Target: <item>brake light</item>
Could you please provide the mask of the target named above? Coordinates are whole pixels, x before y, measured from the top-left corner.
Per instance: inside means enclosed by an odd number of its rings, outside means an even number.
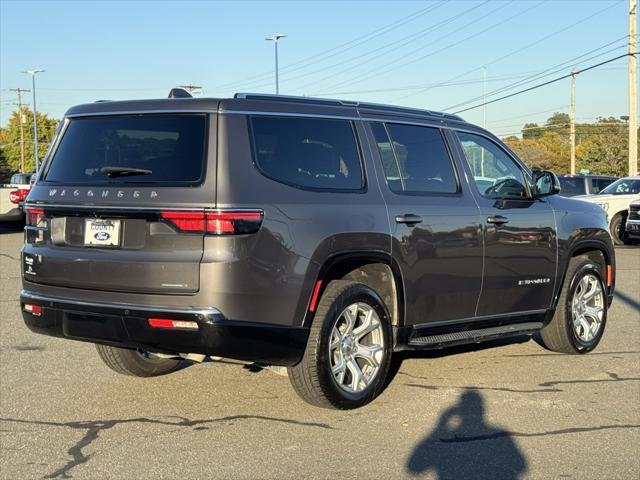
[[[26,221],[27,225],[33,226],[37,226],[40,221],[44,218],[44,209],[40,208],[32,208],[30,207],[26,209]]]
[[[152,327],[157,328],[174,329],[197,330],[199,329],[197,322],[193,321],[178,320],[159,318],[148,318],[148,324]]]
[[[10,192],[9,196],[10,202],[14,204],[18,204],[23,201],[24,201],[27,196],[29,193],[29,189],[19,189],[11,192]]]
[[[259,229],[263,219],[263,212],[260,210],[244,210],[240,211],[228,210],[222,211],[165,211],[161,212],[161,218],[175,227],[181,232],[196,233],[204,233],[212,235],[227,235],[256,233]]]

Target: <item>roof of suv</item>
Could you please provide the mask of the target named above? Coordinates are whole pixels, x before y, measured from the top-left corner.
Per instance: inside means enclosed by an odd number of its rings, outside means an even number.
[[[402,115],[453,121],[464,122],[462,118],[452,114],[406,107],[342,100],[295,96],[243,93],[238,93],[232,99],[202,98],[177,98],[117,101],[101,101],[89,104],[83,104],[72,107],[66,112],[65,116],[75,116],[139,112],[204,111],[244,110],[248,112],[263,111],[267,107],[269,112],[279,112],[309,110],[313,113],[321,111],[327,114],[337,115],[351,113],[356,109],[361,113]]]

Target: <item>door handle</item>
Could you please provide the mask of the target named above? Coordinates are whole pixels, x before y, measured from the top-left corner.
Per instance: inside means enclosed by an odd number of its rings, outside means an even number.
[[[497,215],[495,216],[491,216],[486,219],[487,223],[491,224],[500,225],[505,224],[509,222],[509,219],[501,215]]]
[[[396,224],[397,223],[402,224],[406,224],[410,226],[412,226],[422,222],[422,217],[414,214],[406,214],[402,215],[399,215],[395,217]]]

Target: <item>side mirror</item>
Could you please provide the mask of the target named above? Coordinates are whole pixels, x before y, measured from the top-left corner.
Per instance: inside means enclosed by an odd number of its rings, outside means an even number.
[[[543,197],[558,194],[561,190],[561,186],[558,178],[552,171],[544,170],[537,170],[533,172],[534,192],[536,197]]]

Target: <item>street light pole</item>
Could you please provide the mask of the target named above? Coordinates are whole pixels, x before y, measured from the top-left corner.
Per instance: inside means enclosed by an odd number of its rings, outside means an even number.
[[[32,76],[32,87],[33,109],[34,140],[34,148],[35,170],[36,174],[39,169],[38,142],[37,119],[36,94],[36,87],[35,78],[36,74],[46,71],[42,69],[33,69],[22,72]]]
[[[273,41],[275,48],[275,79],[276,95],[280,94],[279,93],[279,77],[278,54],[278,42],[281,38],[285,38],[287,36],[283,34],[277,34],[273,36],[265,38],[266,41]]]

